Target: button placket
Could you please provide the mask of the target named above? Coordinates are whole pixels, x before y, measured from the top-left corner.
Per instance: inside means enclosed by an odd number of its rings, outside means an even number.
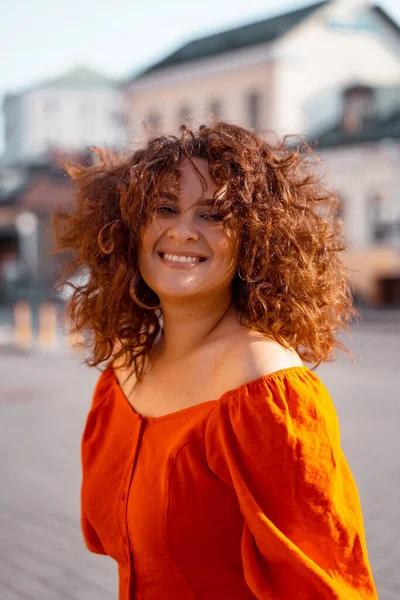
[[[126,491],[123,491],[121,495],[121,502],[125,502],[124,511],[124,529],[123,542],[126,547],[129,560],[129,568],[130,572],[129,579],[129,590],[132,590],[134,578],[133,563],[133,552],[129,541],[128,518],[128,505],[129,493],[136,465],[142,436],[145,424],[141,417],[139,423],[139,430],[136,439],[136,444],[132,454],[132,460],[129,478],[127,482]]]
[[[125,513],[125,508],[123,508],[124,514],[123,522],[124,524],[124,533],[122,537],[123,543],[126,547],[128,541],[127,537],[125,533],[125,524],[126,520]],[[125,500],[126,494],[124,490],[121,495],[121,502],[123,503]]]

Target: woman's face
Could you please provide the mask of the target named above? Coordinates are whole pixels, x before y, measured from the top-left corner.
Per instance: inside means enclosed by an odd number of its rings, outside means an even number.
[[[180,167],[180,190],[177,200],[159,198],[152,221],[142,235],[139,257],[139,267],[143,278],[149,287],[156,292],[161,301],[219,297],[231,294],[231,285],[236,270],[238,254],[238,237],[235,231],[222,224],[217,215],[212,217],[211,206],[207,206],[207,201],[212,201],[213,195],[217,188],[208,171],[208,161],[194,157],[193,162],[204,177],[207,187],[203,190],[201,182],[192,165],[187,159],[182,160]]]

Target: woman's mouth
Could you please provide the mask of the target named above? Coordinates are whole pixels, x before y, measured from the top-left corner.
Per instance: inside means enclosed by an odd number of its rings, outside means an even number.
[[[169,266],[178,268],[181,267],[192,268],[196,265],[206,260],[205,257],[185,255],[178,255],[162,252],[158,252],[159,256],[163,263]]]

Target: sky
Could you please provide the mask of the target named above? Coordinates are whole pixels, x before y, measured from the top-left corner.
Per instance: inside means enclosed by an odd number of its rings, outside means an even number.
[[[10,0],[1,8],[0,33],[0,105],[6,92],[16,92],[37,83],[57,76],[77,65],[87,66],[112,77],[123,78],[156,61],[191,39],[265,18],[272,15],[315,3],[308,0],[176,0],[72,0],[65,1],[42,0]],[[400,23],[400,0],[376,0],[386,10]],[[0,114],[0,155],[3,150],[3,121]]]

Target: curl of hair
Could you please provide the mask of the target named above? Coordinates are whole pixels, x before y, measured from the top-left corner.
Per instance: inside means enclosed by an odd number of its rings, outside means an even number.
[[[233,281],[233,302],[241,321],[255,330],[268,335],[287,348],[293,347],[305,362],[318,364],[330,360],[335,347],[350,353],[338,337],[340,331],[350,332],[350,321],[358,314],[353,305],[346,269],[339,255],[346,249],[343,239],[341,222],[337,218],[338,198],[324,187],[314,152],[303,142],[295,148],[288,137],[281,142],[224,122],[214,122],[195,131],[182,126],[180,136],[162,136],[150,139],[145,147],[128,156],[92,147],[98,161],[91,166],[65,165],[65,170],[78,188],[72,210],[59,209],[52,217],[56,243],[53,253],[69,251],[73,255],[60,277],[59,286],[71,285],[74,290],[67,310],[76,330],[84,334],[83,346],[90,349],[90,357],[85,361],[90,367],[123,356],[140,380],[143,362],[161,329],[160,312],[146,310],[133,303],[129,292],[131,281],[138,276],[138,253],[141,231],[149,222],[160,191],[176,191],[179,178],[179,164],[182,159],[204,158],[208,161],[210,175],[220,190],[225,185],[223,200],[215,194],[215,206],[222,215],[224,226],[237,228],[241,240],[238,261],[239,270]],[[150,305],[157,305],[157,295],[146,286],[141,297]],[[88,270],[87,281],[72,284],[71,275],[82,269]]]

